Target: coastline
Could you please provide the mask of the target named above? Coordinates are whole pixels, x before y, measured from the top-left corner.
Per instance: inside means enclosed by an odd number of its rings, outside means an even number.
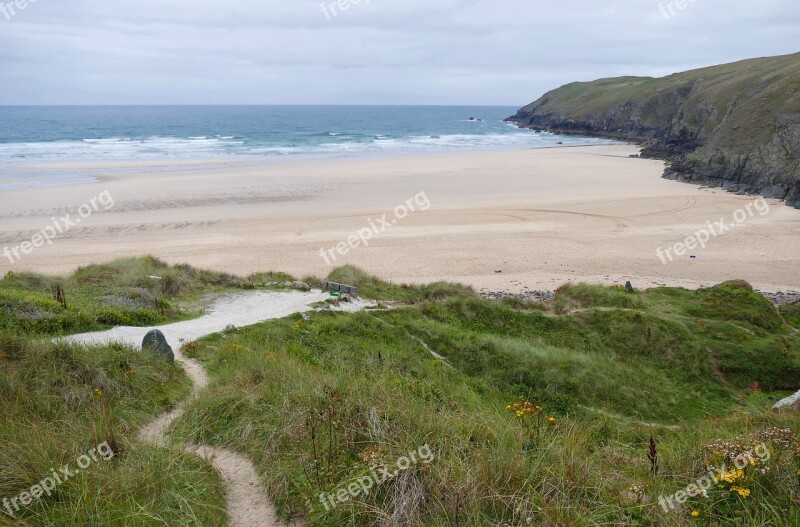
[[[800,290],[800,278],[796,272],[800,249],[794,241],[800,230],[800,212],[771,199],[769,215],[752,217],[739,231],[715,238],[691,260],[682,258],[665,265],[656,257],[656,249],[679,242],[708,222],[730,215],[754,199],[661,178],[664,162],[629,157],[640,151],[633,145],[598,145],[459,153],[434,153],[342,159],[269,161],[238,166],[218,162],[153,166],[146,161],[114,167],[113,162],[96,166],[104,179],[61,187],[0,191],[0,250],[31,238],[57,215],[76,209],[92,197],[108,191],[115,203],[17,261],[0,260],[0,272],[27,270],[63,274],[89,263],[151,253],[172,263],[181,262],[244,275],[259,271],[282,271],[297,275],[326,276],[335,265],[354,264],[382,278],[400,282],[454,281],[493,291],[551,290],[566,282],[621,284],[630,279],[638,289],[663,285],[697,288],[739,278],[766,292]],[[334,247],[421,191],[431,200],[429,209],[412,212],[385,231],[326,264],[319,250]]]

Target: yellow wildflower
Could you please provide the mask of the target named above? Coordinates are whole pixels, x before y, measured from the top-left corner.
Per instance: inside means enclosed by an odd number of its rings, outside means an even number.
[[[507,406],[507,410],[514,413],[516,417],[523,418],[529,415],[535,415],[541,412],[542,408],[540,405],[535,405],[524,399],[520,401],[513,404],[514,405]]]
[[[698,510],[694,510],[691,513],[691,515],[692,517],[696,517],[700,516],[700,512]]]
[[[734,486],[729,489],[733,492],[736,492],[739,496],[743,497],[747,497],[750,495],[751,491],[748,489],[742,487]]]

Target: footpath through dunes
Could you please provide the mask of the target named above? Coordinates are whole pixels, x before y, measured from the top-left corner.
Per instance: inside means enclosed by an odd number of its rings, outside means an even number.
[[[173,350],[178,364],[184,369],[192,381],[194,397],[209,384],[209,379],[203,367],[198,361],[186,357],[180,352],[181,343],[192,341],[223,330],[230,325],[244,326],[311,310],[313,303],[325,300],[329,295],[320,291],[302,292],[274,292],[257,291],[223,295],[213,305],[204,316],[197,319],[159,326]],[[186,450],[211,462],[223,478],[227,487],[227,506],[232,527],[269,527],[286,525],[277,515],[272,505],[252,463],[246,458],[226,449],[217,449],[202,445],[186,445]],[[135,327],[117,327],[111,330],[69,336],[66,341],[85,344],[99,344],[117,342],[138,348],[149,328]],[[185,412],[185,402],[174,409],[163,414],[140,430],[139,437],[142,442],[165,448],[170,443],[167,434],[170,425]],[[347,310],[360,309],[370,304],[365,301],[355,301]]]

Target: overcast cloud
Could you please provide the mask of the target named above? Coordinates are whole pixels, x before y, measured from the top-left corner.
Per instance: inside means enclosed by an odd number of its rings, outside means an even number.
[[[0,104],[491,104],[519,106],[566,82],[621,75],[660,75],[750,57],[800,52],[800,9],[796,0],[696,0],[667,19],[659,10],[659,0],[368,0],[326,17],[318,0],[37,0],[8,19],[0,11]]]

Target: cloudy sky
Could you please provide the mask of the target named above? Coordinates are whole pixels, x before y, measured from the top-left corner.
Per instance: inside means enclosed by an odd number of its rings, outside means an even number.
[[[343,11],[331,0],[38,0],[21,9],[0,6],[0,104],[490,104],[518,106],[529,102],[548,90],[568,82],[617,75],[660,75],[750,57],[800,52],[800,9],[796,0],[695,0],[670,14],[666,0],[663,15],[656,0],[363,0]],[[0,0],[3,5],[26,0]]]

